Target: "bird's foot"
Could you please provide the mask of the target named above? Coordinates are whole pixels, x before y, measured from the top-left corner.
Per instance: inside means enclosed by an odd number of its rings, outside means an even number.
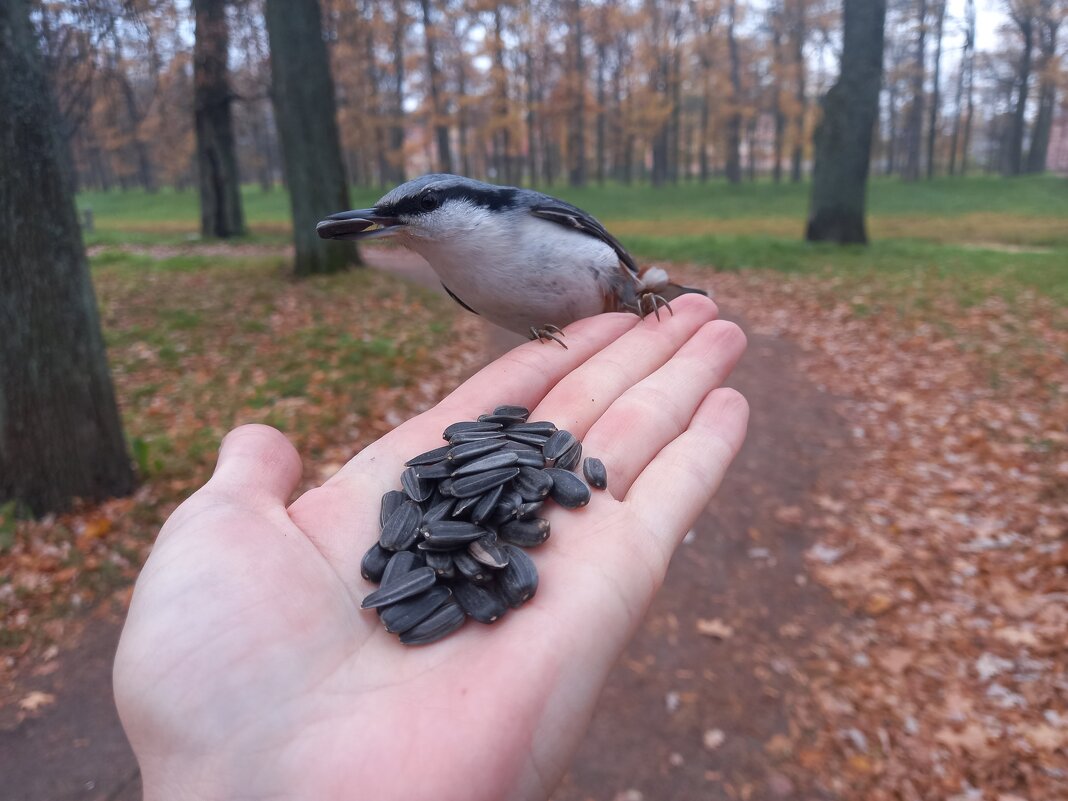
[[[551,340],[556,342],[567,350],[567,345],[559,337],[564,336],[562,330],[556,326],[551,324],[545,324],[539,327],[530,326],[529,331],[531,340],[547,341]]]
[[[660,308],[666,308],[672,316],[674,312],[667,300],[660,295],[652,291],[643,291],[638,294],[637,307],[637,314],[644,319],[651,311],[659,322],[660,316],[659,312]]]

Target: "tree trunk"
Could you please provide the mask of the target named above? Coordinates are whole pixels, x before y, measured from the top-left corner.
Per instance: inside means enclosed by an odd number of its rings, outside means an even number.
[[[937,11],[936,34],[936,50],[935,55],[932,96],[929,114],[927,142],[927,155],[926,176],[929,181],[933,177],[935,164],[935,147],[937,122],[940,100],[940,73],[944,22],[947,4],[946,0],[940,0]]]
[[[974,0],[967,0],[966,8],[968,35],[972,46],[967,59],[967,93],[966,113],[961,150],[961,160],[960,175],[965,176],[967,171],[972,127],[974,116],[974,75],[975,53],[976,15]]]
[[[226,238],[245,234],[245,224],[240,193],[240,182],[234,142],[231,108],[232,95],[228,83],[227,69],[228,35],[224,0],[192,0],[196,19],[194,53],[194,99],[201,214],[201,236]]]
[[[595,159],[596,179],[599,184],[603,185],[606,177],[606,151],[607,129],[606,89],[607,45],[603,37],[605,32],[601,31],[597,46],[597,69],[596,82],[597,104],[596,129],[596,150]]]
[[[571,0],[569,15],[572,36],[569,41],[571,50],[572,86],[572,105],[568,139],[569,185],[577,187],[585,186],[586,181],[585,128],[585,96],[586,68],[583,44],[584,34],[580,0]]]
[[[1039,109],[1033,126],[1030,150],[1028,154],[1026,169],[1028,173],[1043,173],[1046,168],[1046,162],[1056,102],[1056,91],[1057,87],[1052,70],[1056,62],[1057,33],[1060,21],[1055,15],[1055,11],[1047,9],[1045,14],[1038,22],[1038,32],[1039,44],[1042,57],[1040,68]]]
[[[839,78],[822,100],[823,115],[815,136],[815,166],[806,238],[810,241],[834,241],[840,243],[866,243],[865,216],[865,197],[873,132],[878,112],[878,98],[881,81],[886,0],[844,0],[844,24],[842,57]]]
[[[950,150],[949,173],[952,176],[956,174],[958,145],[964,118],[964,93],[965,79],[974,44],[974,0],[967,0],[965,17],[966,18],[965,41],[962,50],[962,54],[959,66],[955,102],[955,117]]]
[[[726,177],[731,184],[741,183],[741,171],[740,148],[742,116],[739,108],[741,101],[740,59],[735,32],[736,0],[730,0],[728,7],[728,16],[727,33],[730,67],[731,95],[731,110],[727,124],[726,165]]]
[[[471,176],[470,154],[468,143],[468,132],[469,126],[466,100],[467,86],[467,76],[464,55],[461,51],[457,59],[457,101],[458,105],[457,118],[461,173],[465,176]]]
[[[30,23],[30,0],[13,0],[0,4],[0,134],[0,302],[0,482],[0,504],[13,499],[37,515],[66,508],[75,497],[94,500],[129,494],[135,483],[125,445],[70,182],[62,167],[60,121],[37,47],[37,37]]]
[[[1023,51],[1017,74],[1016,83],[1017,98],[1012,120],[1006,172],[1011,175],[1018,175],[1022,172],[1023,160],[1023,146],[1026,124],[1026,112],[1032,64],[1033,40],[1033,25],[1034,19],[1029,9],[1021,8],[1019,12],[1012,15],[1020,31],[1023,41]]]
[[[794,56],[796,71],[796,98],[798,109],[795,127],[795,136],[791,164],[791,183],[799,183],[802,177],[805,131],[805,121],[807,109],[806,76],[806,66],[804,56],[804,46],[807,35],[806,15],[807,11],[807,0],[795,0],[795,16],[793,26]]]
[[[436,57],[436,32],[431,21],[430,0],[421,0],[424,34],[426,44],[427,70],[436,143],[437,147],[438,163],[440,172],[453,173],[448,124],[446,120],[446,113],[440,87],[440,77]]]
[[[393,5],[395,15],[392,41],[394,72],[394,84],[392,122],[389,139],[390,147],[389,159],[394,184],[404,183],[406,175],[405,148],[404,108],[403,104],[404,96],[405,64],[404,39],[407,26],[407,20],[402,0],[394,0]]]
[[[918,20],[919,24],[912,78],[912,96],[906,123],[906,145],[904,179],[910,181],[918,180],[921,172],[921,149],[923,124],[926,32],[927,0],[919,0]]]
[[[336,117],[334,86],[323,36],[319,0],[266,0],[265,17],[271,52],[272,94],[291,206],[295,249],[294,273],[299,276],[340,271],[359,261],[358,252],[349,245],[321,239],[315,232],[316,223],[327,215],[350,208]]]
[[[782,77],[784,69],[782,50],[781,9],[776,11],[777,17],[773,23],[772,35],[773,53],[773,67],[774,77],[772,90],[773,94],[772,111],[774,123],[773,158],[773,181],[777,184],[781,183],[782,177],[782,165],[785,128],[785,116],[782,111]]]

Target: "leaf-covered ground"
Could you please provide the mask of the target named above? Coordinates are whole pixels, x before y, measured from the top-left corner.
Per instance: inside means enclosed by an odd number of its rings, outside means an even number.
[[[877,801],[947,798],[962,801],[1064,798],[1068,794],[1068,431],[1068,310],[1047,297],[994,277],[933,277],[919,273],[900,279],[831,272],[805,277],[761,273],[717,274],[713,281],[722,304],[744,314],[754,332],[784,337],[799,343],[806,357],[797,367],[828,389],[852,434],[849,468],[820,489],[815,517],[788,521],[817,530],[820,540],[808,553],[809,570],[852,615],[848,622],[823,633],[797,671],[802,691],[790,709],[791,733],[784,769],[805,786],[818,785],[838,798]]]

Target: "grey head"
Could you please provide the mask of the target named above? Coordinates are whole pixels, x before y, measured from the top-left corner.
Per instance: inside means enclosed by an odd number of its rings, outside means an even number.
[[[396,235],[428,239],[442,239],[470,230],[487,214],[513,213],[530,207],[531,203],[525,196],[539,194],[513,187],[498,186],[451,174],[428,174],[402,184],[381,197],[372,208],[347,211],[331,215],[316,225],[317,234],[324,239],[359,240]]]

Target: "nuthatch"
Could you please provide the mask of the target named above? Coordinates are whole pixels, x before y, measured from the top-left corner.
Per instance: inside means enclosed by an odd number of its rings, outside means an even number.
[[[448,294],[465,308],[508,330],[564,344],[556,335],[570,322],[604,312],[627,311],[643,316],[652,310],[659,317],[659,308],[683,293],[708,293],[670,283],[666,271],[655,266],[640,270],[632,256],[595,218],[575,206],[533,190],[493,185],[450,174],[429,174],[403,184],[383,196],[373,208],[335,213],[316,225],[320,238],[357,241],[390,235],[425,258],[437,274]]]

